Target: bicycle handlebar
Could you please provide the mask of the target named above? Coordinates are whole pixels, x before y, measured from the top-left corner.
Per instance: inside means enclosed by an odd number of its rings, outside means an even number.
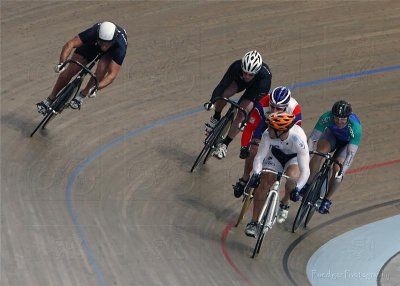
[[[293,178],[281,172],[279,172],[269,169],[262,169],[261,173],[262,172],[267,173],[272,173],[281,177],[287,178],[288,179],[292,179],[293,181]]]
[[[248,114],[246,110],[240,106],[237,102],[233,101],[228,98],[222,97],[216,97],[210,100],[210,101],[213,105],[216,101],[221,100],[222,100],[230,104],[242,112],[245,118],[242,121],[239,127],[239,128],[242,132],[247,123],[248,119]]]
[[[61,69],[65,67],[67,64],[72,63],[73,63],[79,66],[80,67],[93,78],[95,82],[96,90],[98,89],[99,83],[96,77],[91,71],[90,69],[92,68],[95,63],[95,61],[92,62],[88,67],[75,60],[71,59],[69,59],[62,63]]]
[[[338,160],[332,157],[334,156],[328,153],[326,154],[321,152],[315,151],[311,151],[308,153],[313,154],[323,157],[327,160],[331,161],[339,166],[340,170],[339,168],[338,176],[341,176],[343,171],[343,164],[337,161]]]

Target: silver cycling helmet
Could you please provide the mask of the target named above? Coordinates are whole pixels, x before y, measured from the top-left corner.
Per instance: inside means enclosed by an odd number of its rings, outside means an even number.
[[[243,71],[247,73],[254,74],[258,73],[262,66],[262,58],[260,54],[255,50],[246,53],[242,59],[242,61],[241,66]]]
[[[110,22],[103,22],[99,25],[98,34],[98,40],[102,41],[103,42],[114,42],[117,34],[117,28],[115,24]]]

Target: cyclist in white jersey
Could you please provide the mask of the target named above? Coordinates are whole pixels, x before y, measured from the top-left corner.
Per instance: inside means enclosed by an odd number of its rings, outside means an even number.
[[[263,134],[253,165],[253,174],[260,178],[260,183],[254,192],[254,205],[252,218],[246,227],[245,234],[254,237],[257,229],[258,218],[267,196],[267,192],[276,179],[276,175],[271,173],[261,173],[263,168],[270,169],[279,172],[284,172],[291,177],[298,178],[297,183],[293,180],[287,180],[285,186],[285,194],[281,200],[277,219],[278,223],[282,223],[287,219],[288,213],[290,192],[293,190],[301,189],[307,181],[310,173],[309,164],[309,152],[306,135],[303,129],[299,126],[295,125],[295,115],[286,113],[272,113],[268,118],[268,128]]]

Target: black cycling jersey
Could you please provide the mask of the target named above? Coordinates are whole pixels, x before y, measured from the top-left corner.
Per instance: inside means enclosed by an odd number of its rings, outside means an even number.
[[[262,96],[270,92],[271,84],[272,74],[267,64],[263,63],[260,70],[249,83],[243,80],[243,72],[241,66],[241,60],[237,60],[231,64],[224,76],[220,82],[214,90],[212,95],[212,99],[221,96],[226,89],[233,81],[237,84],[238,88],[238,92],[246,90],[242,96],[240,100],[245,98],[254,102],[259,100]]]
[[[83,32],[79,33],[78,37],[79,36],[84,45],[78,48],[74,51],[86,58],[89,62],[93,60],[101,51],[97,43],[98,30],[101,23],[97,23]],[[112,60],[121,66],[125,57],[128,44],[126,31],[121,27],[117,25],[117,34],[115,42],[104,54],[111,56]]]

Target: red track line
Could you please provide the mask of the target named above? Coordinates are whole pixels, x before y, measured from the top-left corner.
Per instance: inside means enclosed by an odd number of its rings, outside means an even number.
[[[243,280],[246,284],[247,285],[251,286],[253,285],[247,276],[243,274],[237,266],[229,255],[226,243],[228,236],[228,235],[234,224],[234,222],[230,222],[224,229],[221,236],[221,249],[225,258],[228,263],[233,269]],[[400,163],[400,159],[395,159],[397,160],[393,160],[374,164],[354,169],[350,169],[347,173],[348,174],[353,174],[377,168],[395,164]]]
[[[362,167],[356,168],[357,169],[352,169],[347,172],[347,174],[353,174],[369,170],[381,167],[398,163],[400,163],[400,159],[395,159],[397,160],[385,161],[387,162],[378,163]]]
[[[253,285],[246,275],[243,274],[240,270],[235,264],[229,255],[226,245],[226,242],[228,235],[234,224],[234,222],[230,222],[225,228],[221,236],[221,248],[224,256],[228,263],[234,270],[242,279],[248,286],[253,286]]]

